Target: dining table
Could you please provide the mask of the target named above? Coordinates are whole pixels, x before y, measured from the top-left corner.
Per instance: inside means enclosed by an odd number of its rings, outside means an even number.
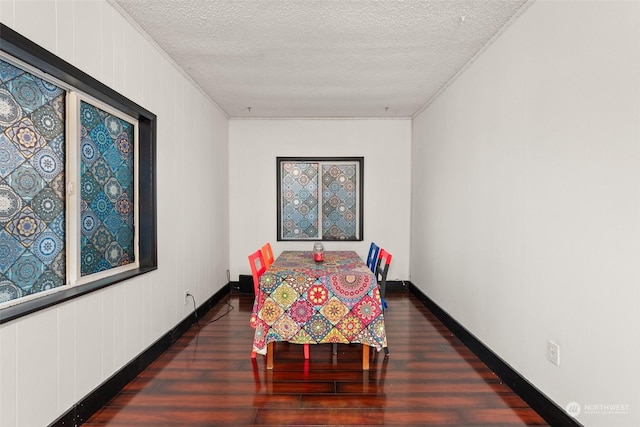
[[[276,342],[287,342],[297,344],[330,344],[339,343],[350,344],[357,343],[362,344],[362,370],[369,370],[369,354],[371,346],[378,351],[387,347],[387,340],[381,298],[375,275],[355,251],[325,251],[323,262],[314,261],[313,251],[283,251],[259,278],[259,286],[252,312],[252,323],[255,328],[253,352],[267,356],[267,369],[273,369],[274,346]]]

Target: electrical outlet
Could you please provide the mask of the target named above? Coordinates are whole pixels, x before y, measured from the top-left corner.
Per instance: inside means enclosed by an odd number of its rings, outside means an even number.
[[[189,301],[190,297],[190,292],[189,290],[185,290],[184,295],[184,304],[187,305]]]
[[[547,359],[552,363],[558,366],[560,365],[560,345],[550,340],[548,340],[547,347]]]

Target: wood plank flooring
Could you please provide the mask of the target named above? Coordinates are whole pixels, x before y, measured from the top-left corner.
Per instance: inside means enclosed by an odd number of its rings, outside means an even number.
[[[384,352],[372,352],[369,372],[361,370],[361,345],[338,345],[338,355],[332,355],[331,345],[316,345],[310,347],[310,360],[304,360],[302,345],[277,343],[274,371],[267,371],[264,356],[250,359],[253,331],[248,324],[253,301],[249,294],[231,294],[218,304],[183,336],[105,406],[91,417],[83,426],[245,426],[392,425],[417,426],[515,426],[548,424],[481,362],[409,292],[397,291],[387,293],[388,309],[385,314],[390,356],[384,358]],[[208,322],[231,309],[227,302],[235,308],[213,323]]]

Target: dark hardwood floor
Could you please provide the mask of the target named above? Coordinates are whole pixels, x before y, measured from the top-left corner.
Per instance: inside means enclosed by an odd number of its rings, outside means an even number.
[[[289,426],[332,425],[479,426],[549,425],[455,337],[410,292],[396,291],[387,294],[389,308],[385,313],[390,355],[386,358],[383,352],[371,354],[370,371],[361,371],[361,345],[338,345],[338,354],[334,356],[330,345],[311,346],[310,360],[304,361],[302,345],[283,343],[276,344],[275,369],[267,372],[264,355],[250,359],[253,331],[248,324],[253,300],[249,294],[231,294],[216,306],[173,345],[104,407],[91,417],[83,426],[167,426],[284,425]],[[212,324],[208,322],[229,310],[228,302],[235,308]]]

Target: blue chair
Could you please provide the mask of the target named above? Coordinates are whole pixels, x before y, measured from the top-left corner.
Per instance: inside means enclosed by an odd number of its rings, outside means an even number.
[[[373,242],[372,242],[368,253],[367,260],[366,264],[375,275],[376,272],[376,268],[378,256],[380,248]]]
[[[376,274],[378,256],[380,249],[373,241],[370,246],[367,258],[366,265],[368,266],[372,273]],[[337,345],[335,342],[332,347],[333,351],[333,354],[337,354]]]

